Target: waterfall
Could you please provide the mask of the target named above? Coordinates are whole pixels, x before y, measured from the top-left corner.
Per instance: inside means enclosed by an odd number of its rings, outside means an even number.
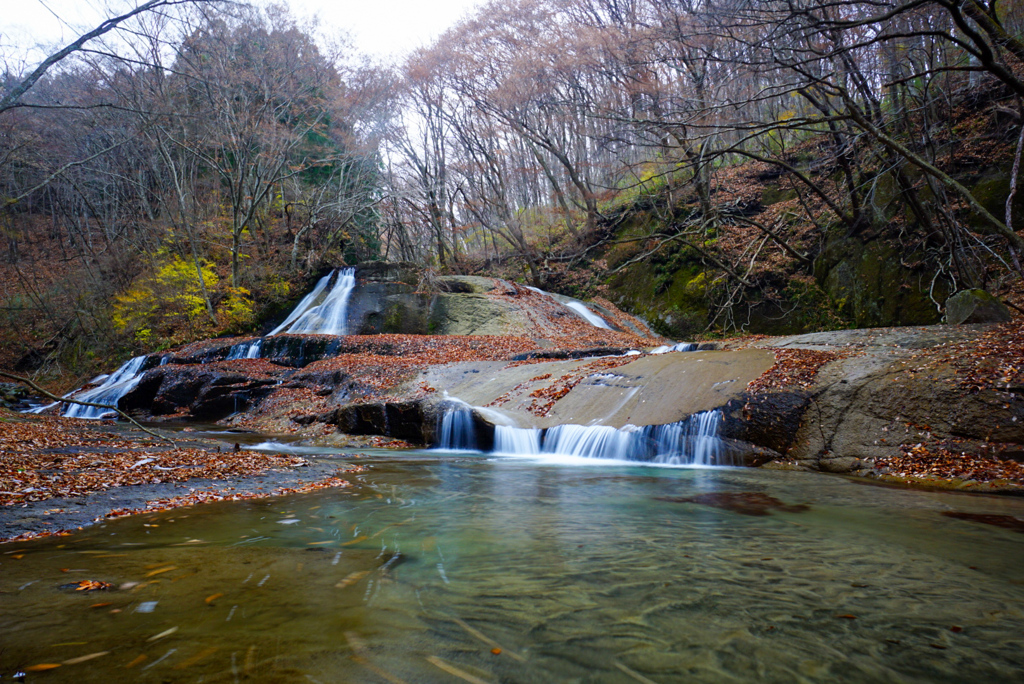
[[[591,309],[581,302],[575,301],[571,301],[565,304],[565,306],[577,313],[593,326],[604,329],[611,330],[611,327],[605,321],[605,320],[591,310]]]
[[[665,425],[653,426],[650,436],[656,446],[652,462],[676,465],[699,465],[703,466],[722,465],[722,442],[718,435],[722,414],[718,411],[708,411],[690,416],[687,420]]]
[[[563,295],[556,295],[532,286],[524,286],[528,289],[544,296],[549,297],[580,316],[593,326],[604,329],[613,330],[602,317],[597,314],[582,302]]]
[[[695,465],[702,466],[723,465],[722,442],[718,435],[722,414],[718,411],[709,411],[692,415],[685,420],[669,424],[642,427],[628,426],[618,429],[608,426],[559,425],[542,432],[536,429],[495,426],[495,453],[511,455],[545,455],[609,459],[675,465]]]
[[[477,444],[472,410],[467,404],[454,404],[446,407],[443,413],[438,416],[436,448],[444,450],[477,450]]]
[[[493,452],[497,454],[517,455],[522,454],[536,454],[541,452],[541,430],[532,428],[521,428],[508,426],[496,425],[495,428]]]
[[[263,338],[245,343],[240,343],[232,346],[225,360],[250,359],[256,359],[260,358],[261,349]]]
[[[271,331],[270,336],[284,332],[299,334],[345,335],[348,305],[349,300],[356,283],[354,268],[347,268],[332,272],[320,279],[312,291],[305,297],[300,302],[280,326]]]
[[[668,345],[663,345],[651,350],[649,354],[661,354],[671,352],[687,352],[696,351],[698,347],[697,343],[685,342],[681,342],[670,346]]]
[[[117,402],[137,385],[143,375],[142,369],[147,357],[143,356],[138,356],[127,362],[111,375],[107,376],[99,386],[83,392],[66,396],[82,401],[117,406]],[[110,409],[90,407],[69,403],[63,414],[66,418],[99,419],[111,413]]]
[[[636,436],[640,433],[631,427],[619,429],[608,426],[589,426],[566,424],[550,428],[544,435],[542,446],[542,453],[562,456],[607,458],[621,460],[639,460],[631,458],[636,450]]]

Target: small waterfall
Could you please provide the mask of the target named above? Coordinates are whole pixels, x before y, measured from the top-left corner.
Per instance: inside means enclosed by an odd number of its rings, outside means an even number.
[[[447,406],[442,414],[438,416],[436,448],[444,450],[477,450],[477,444],[472,409],[466,404],[453,404]]]
[[[623,460],[642,460],[633,458],[639,445],[636,438],[641,432],[633,427],[618,429],[608,426],[589,426],[566,424],[551,428],[545,432],[542,447],[542,453],[564,456],[583,457],[593,457]]]
[[[582,302],[562,295],[557,295],[532,286],[525,286],[525,288],[542,295],[549,297],[580,316],[593,326],[604,329],[613,330],[602,317],[597,314]]]
[[[509,426],[496,425],[495,428],[493,453],[513,455],[520,454],[537,454],[541,452],[541,430],[533,428],[521,428]]]
[[[270,335],[275,335],[284,331],[297,319],[313,307],[317,299],[327,287],[334,273],[333,271],[320,279],[312,291],[305,296],[284,321],[282,324],[270,332]]]
[[[724,465],[722,442],[718,434],[722,414],[718,411],[709,411],[692,415],[685,420],[670,424],[640,427],[628,426],[618,429],[608,426],[559,425],[542,432],[536,429],[495,426],[495,453],[514,455],[546,455],[621,460],[674,465],[694,465],[701,466]]]
[[[671,352],[687,352],[696,351],[698,347],[698,343],[685,342],[681,342],[673,345],[663,345],[651,350],[649,354],[661,354]]]
[[[271,331],[270,336],[284,332],[302,334],[345,335],[349,299],[356,284],[354,268],[339,269],[323,277],[309,294],[305,297],[301,301],[281,325]]]
[[[250,359],[256,359],[260,358],[261,350],[263,338],[245,343],[241,343],[234,345],[230,348],[229,353],[225,360]]]
[[[577,313],[593,326],[604,329],[610,330],[612,329],[603,318],[596,314],[591,309],[581,302],[575,301],[570,301],[565,305],[570,309]]]
[[[82,401],[116,406],[119,400],[136,386],[143,376],[142,369],[147,357],[143,356],[138,356],[127,362],[111,375],[107,376],[99,386],[83,392],[66,396]],[[73,404],[69,404],[62,415],[70,418],[99,419],[111,413],[110,409],[97,408]]]
[[[653,426],[650,435],[655,444],[655,454],[652,462],[675,465],[698,465],[703,466],[722,465],[722,442],[718,435],[722,414],[718,411],[708,411],[690,416],[687,420],[665,425]]]

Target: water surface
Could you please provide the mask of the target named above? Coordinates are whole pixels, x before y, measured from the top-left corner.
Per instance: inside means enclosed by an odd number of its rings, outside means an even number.
[[[61,667],[27,674],[30,682],[659,682],[1020,682],[1024,647],[1024,533],[942,514],[952,511],[1024,518],[1024,500],[883,488],[823,475],[735,469],[691,469],[421,452],[371,452],[357,461],[369,467],[352,488],[253,502],[224,503],[112,521],[68,537],[0,547],[0,676],[37,664]],[[58,587],[87,578],[111,583],[116,590],[80,593]]]

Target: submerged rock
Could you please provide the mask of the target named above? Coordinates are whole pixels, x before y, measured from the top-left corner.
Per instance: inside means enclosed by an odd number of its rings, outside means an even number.
[[[749,516],[766,516],[773,512],[798,513],[807,511],[810,507],[805,504],[786,504],[777,498],[758,492],[711,492],[689,497],[657,497],[657,500],[675,503],[691,503],[709,506]]]

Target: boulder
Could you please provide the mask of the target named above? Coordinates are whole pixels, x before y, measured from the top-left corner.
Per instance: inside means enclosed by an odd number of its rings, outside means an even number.
[[[950,324],[965,324],[998,323],[1010,321],[1012,316],[1008,308],[994,296],[982,289],[962,290],[946,300],[946,321]]]

